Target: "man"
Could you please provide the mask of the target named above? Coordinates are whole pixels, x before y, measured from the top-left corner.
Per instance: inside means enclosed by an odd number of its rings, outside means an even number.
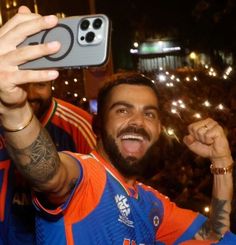
[[[27,99],[31,106],[35,114],[42,124],[48,131],[58,151],[67,150],[83,153],[88,153],[95,147],[96,139],[91,127],[92,117],[87,112],[69,103],[52,97],[52,81],[44,82],[30,83],[23,86],[24,89],[27,93]],[[0,237],[4,237],[4,243],[17,245],[20,244],[28,244],[32,245],[34,242],[34,207],[32,206],[30,194],[30,188],[28,184],[16,170],[10,165],[9,158],[6,152],[3,134],[0,130],[0,136],[2,140],[0,152],[0,168],[4,174],[4,188],[2,186],[2,194],[4,190],[6,198],[2,196],[0,204],[1,208],[0,215],[0,228],[4,233],[6,235]],[[0,187],[3,182],[3,181],[0,181]]]
[[[64,150],[68,150],[76,152],[85,153],[89,153],[94,147],[96,143],[96,139],[91,127],[92,118],[90,114],[80,108],[62,100],[52,97],[52,81],[48,82],[43,82],[31,83],[24,86],[24,88],[27,93],[27,99],[31,106],[35,114],[42,124],[48,131],[54,142],[56,146],[58,151]]]
[[[215,121],[209,118],[189,125],[189,133],[184,139],[185,144],[194,152],[203,157],[208,157],[212,162],[211,171],[214,175],[212,214],[209,220],[197,213],[177,207],[157,191],[136,181],[137,177],[149,161],[149,153],[158,141],[161,129],[159,101],[155,86],[149,79],[139,75],[124,78],[108,84],[100,93],[98,99],[98,113],[94,126],[98,137],[97,144],[97,150],[88,155],[64,152],[58,154],[52,141],[47,133],[33,114],[27,100],[27,95],[20,85],[35,81],[44,81],[55,79],[59,74],[55,71],[20,71],[17,66],[27,60],[56,52],[60,47],[58,43],[11,49],[12,45],[16,47],[18,42],[34,32],[54,26],[57,22],[56,17],[39,17],[35,19],[27,8],[21,7],[18,12],[24,14],[24,18],[12,20],[9,28],[0,42],[0,48],[3,40],[12,44],[1,49],[0,66],[0,94],[1,102],[0,106],[1,120],[5,133],[8,150],[19,170],[30,183],[34,192],[34,202],[39,211],[37,224],[38,244],[179,244],[193,238],[201,240],[210,239],[216,241],[223,236],[228,237],[229,223],[232,195],[232,170],[233,162],[230,152],[228,143],[223,130]]]

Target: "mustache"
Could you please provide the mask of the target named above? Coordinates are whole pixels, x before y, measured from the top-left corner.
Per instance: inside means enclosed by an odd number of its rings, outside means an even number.
[[[122,135],[122,134],[131,133],[137,134],[143,136],[143,138],[148,139],[146,140],[150,141],[150,137],[146,130],[142,127],[133,126],[129,126],[125,128],[120,131],[117,136],[118,136],[118,137]]]
[[[29,103],[35,103],[33,102],[40,103],[41,103],[42,100],[40,99],[27,99]]]

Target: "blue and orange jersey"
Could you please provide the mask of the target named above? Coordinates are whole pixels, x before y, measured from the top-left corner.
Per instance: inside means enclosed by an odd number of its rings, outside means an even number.
[[[0,126],[0,210],[0,245],[1,245],[1,239],[4,241],[3,244],[18,245],[34,245],[34,216],[35,210],[32,204],[30,188],[27,182],[23,179],[10,162],[5,146],[5,143],[2,130]],[[90,114],[83,110],[71,104],[58,99],[53,99],[50,107],[45,116],[41,120],[41,122],[48,131],[52,138],[56,146],[58,151],[67,150],[75,152],[88,153],[94,148],[96,140],[95,136],[93,133],[91,124],[92,118]]]
[[[193,238],[194,234],[200,229],[206,218],[200,214],[189,210],[179,208],[166,197],[153,188],[137,182],[134,186],[127,184],[119,172],[94,151],[88,155],[77,154],[66,152],[76,159],[81,172],[80,177],[75,188],[66,202],[62,205],[52,210],[42,205],[38,199],[34,196],[34,202],[38,212],[36,224],[37,230],[37,240],[38,244],[54,245],[67,244],[67,245],[116,244],[122,245],[155,244],[178,244],[183,241]]]

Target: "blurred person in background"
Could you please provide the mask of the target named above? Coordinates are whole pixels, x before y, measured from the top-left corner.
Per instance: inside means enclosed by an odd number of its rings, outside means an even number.
[[[88,153],[95,147],[96,139],[91,127],[92,117],[89,113],[82,109],[65,101],[53,97],[52,92],[52,81],[46,82],[26,83],[23,87],[27,94],[27,99],[36,116],[49,133],[58,151],[68,150],[73,152]],[[29,184],[13,166],[9,160],[8,154],[6,153],[4,136],[1,128],[0,135],[2,142],[0,150],[0,172],[2,172],[2,180],[0,177],[0,184],[1,188],[0,195],[0,234],[4,241],[3,244],[22,245],[30,244],[31,245],[35,243],[34,227],[35,217],[35,210],[32,204]],[[0,32],[0,37],[3,35]]]

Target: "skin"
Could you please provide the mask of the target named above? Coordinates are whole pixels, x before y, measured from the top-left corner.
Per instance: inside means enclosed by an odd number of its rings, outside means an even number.
[[[33,110],[38,119],[39,119],[43,116],[50,106],[51,105],[52,97],[52,87],[51,89],[52,83],[50,82],[39,82],[37,83],[31,83],[24,86],[24,88],[27,93],[27,99],[31,106],[31,107]]]
[[[148,149],[158,140],[161,130],[161,126],[158,113],[158,102],[155,94],[152,89],[146,86],[142,86],[122,84],[112,89],[109,95],[104,115],[105,115],[104,121],[105,125],[104,127],[106,134],[113,138],[117,146],[119,151],[124,158],[140,159],[143,158]],[[103,157],[109,161],[111,160],[104,149],[102,139],[98,145],[98,151]],[[127,128],[131,127],[141,129],[146,133],[143,134],[140,132],[127,132]],[[127,161],[127,164],[132,164],[132,162]],[[143,96],[139,96],[141,92]]]
[[[17,128],[25,126],[33,114],[27,99],[27,94],[21,85],[30,83],[47,82],[57,78],[58,72],[54,70],[48,71],[19,70],[18,65],[42,56],[57,52],[60,47],[59,42],[53,42],[49,44],[36,45],[22,48],[16,48],[26,37],[43,29],[51,28],[57,24],[57,18],[53,16],[44,17],[31,13],[27,7],[21,7],[18,14],[0,29],[0,117],[3,128]],[[61,204],[68,196],[74,185],[76,179],[80,176],[80,172],[74,159],[62,153],[58,154],[52,141],[37,119],[35,116],[27,127],[17,132],[5,132],[6,143],[10,154],[21,172],[31,183],[32,188],[42,193],[43,198],[52,204]],[[125,157],[141,158],[152,144],[160,135],[160,123],[156,113],[158,101],[150,89],[136,86],[121,85],[111,90],[105,112],[105,129],[115,140],[121,153]],[[183,141],[189,149],[200,156],[209,158],[214,167],[220,168],[227,167],[232,164],[233,160],[231,156],[227,139],[221,126],[210,118],[208,118],[189,125],[187,134]],[[232,173],[222,175],[214,175],[213,194],[211,209],[213,211],[208,221],[199,231],[194,238],[201,240],[210,239],[219,239],[229,228],[229,219],[233,190]],[[136,137],[135,142],[122,138],[126,133],[119,133],[130,124],[140,125],[147,132],[147,136],[140,140],[140,133],[128,133],[128,137]],[[108,162],[110,158],[104,149],[103,143],[100,138],[98,145],[98,151]],[[132,184],[136,176],[125,179]]]

